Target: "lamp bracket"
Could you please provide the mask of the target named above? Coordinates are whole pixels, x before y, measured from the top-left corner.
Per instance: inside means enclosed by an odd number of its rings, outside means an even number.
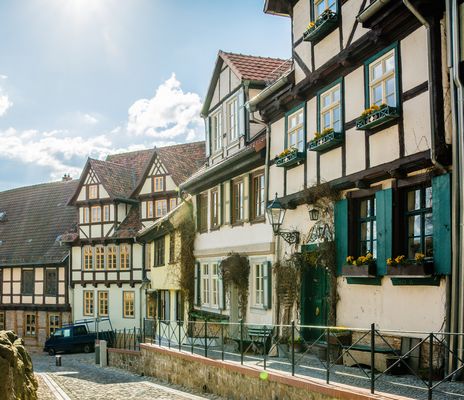
[[[281,230],[276,234],[282,237],[288,244],[298,244],[300,240],[300,235],[298,231],[293,231]]]

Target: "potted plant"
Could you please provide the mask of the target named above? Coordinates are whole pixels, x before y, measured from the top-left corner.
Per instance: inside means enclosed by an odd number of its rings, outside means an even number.
[[[301,353],[303,350],[303,341],[301,337],[296,337],[298,338],[294,338],[293,343],[293,348],[295,353]],[[290,353],[292,349],[292,340],[290,337],[288,340],[288,347]]]
[[[309,150],[312,151],[323,151],[337,146],[341,144],[342,140],[341,133],[339,132],[335,132],[333,128],[326,128],[320,132],[315,132],[314,137],[308,144]]]
[[[407,259],[406,255],[400,255],[394,258],[389,258],[386,260],[387,266],[387,275],[393,276],[408,277],[422,277],[431,276],[433,273],[433,260],[430,258],[426,258],[424,254],[420,253],[416,253],[414,260]]]
[[[373,128],[382,125],[391,120],[398,118],[398,112],[396,107],[392,107],[385,104],[381,104],[380,106],[374,105],[364,110],[360,116],[356,121],[356,129],[361,130],[365,130]]]
[[[286,149],[275,157],[275,165],[279,167],[287,167],[295,165],[300,164],[305,157],[305,153],[299,152],[297,148],[291,147]]]
[[[365,256],[361,256],[357,258],[353,256],[349,256],[346,258],[346,262],[342,267],[342,275],[349,277],[375,277],[376,273],[376,260],[373,256],[369,251]]]
[[[307,28],[303,35],[303,40],[313,42],[319,40],[326,35],[335,28],[338,24],[338,14],[330,9],[326,9],[316,20],[309,23]]]

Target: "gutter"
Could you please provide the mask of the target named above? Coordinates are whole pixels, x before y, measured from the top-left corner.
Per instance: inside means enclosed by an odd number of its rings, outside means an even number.
[[[358,22],[363,23],[373,16],[376,13],[387,4],[391,1],[389,0],[378,0],[373,3],[372,3],[357,16],[356,18]]]
[[[262,101],[275,92],[289,81],[289,75],[292,73],[293,69],[290,69],[287,73],[283,75],[272,84],[261,91],[254,97],[244,104],[247,109],[250,113],[256,111],[257,105]]]

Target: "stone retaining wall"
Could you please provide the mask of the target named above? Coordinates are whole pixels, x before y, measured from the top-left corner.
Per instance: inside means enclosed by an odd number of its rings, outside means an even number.
[[[141,352],[116,349],[108,349],[108,361],[110,366],[126,369],[136,373],[155,377],[168,382],[218,395],[227,399],[239,400],[250,399],[263,399],[282,400],[287,399],[298,400],[361,399],[375,399],[386,398],[379,395],[372,395],[367,391],[343,385],[326,385],[323,381],[305,379],[272,372],[268,372],[264,380],[260,378],[261,369],[216,360],[208,359],[201,356],[159,347],[155,345],[141,344]]]

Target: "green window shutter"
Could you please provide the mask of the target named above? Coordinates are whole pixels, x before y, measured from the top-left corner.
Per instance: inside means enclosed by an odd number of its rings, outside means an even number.
[[[432,206],[433,234],[434,263],[435,273],[448,276],[451,272],[451,178],[451,174],[445,174],[432,178],[432,190],[433,202]]]
[[[209,157],[211,154],[211,149],[210,130],[210,117],[207,117],[204,119],[205,123],[205,137],[206,153],[206,157]]]
[[[392,235],[393,237],[392,228],[393,221],[392,206],[392,189],[379,190],[375,195],[376,201],[376,213],[377,235],[377,275],[382,276],[386,274],[386,259],[392,257]]]
[[[200,283],[201,285],[200,268],[200,263],[196,261],[195,265],[194,284],[194,302],[195,306],[201,306],[201,290]]]
[[[336,249],[337,271],[338,274],[341,274],[342,266],[345,262],[346,258],[348,255],[348,201],[345,199],[335,202],[334,218],[335,220],[335,241]]]
[[[222,262],[218,261],[218,303],[220,311],[225,309],[225,301],[224,284],[222,276],[221,263]]]
[[[271,309],[272,307],[272,263],[269,261],[264,264],[263,282],[264,300],[264,308],[267,309]]]

